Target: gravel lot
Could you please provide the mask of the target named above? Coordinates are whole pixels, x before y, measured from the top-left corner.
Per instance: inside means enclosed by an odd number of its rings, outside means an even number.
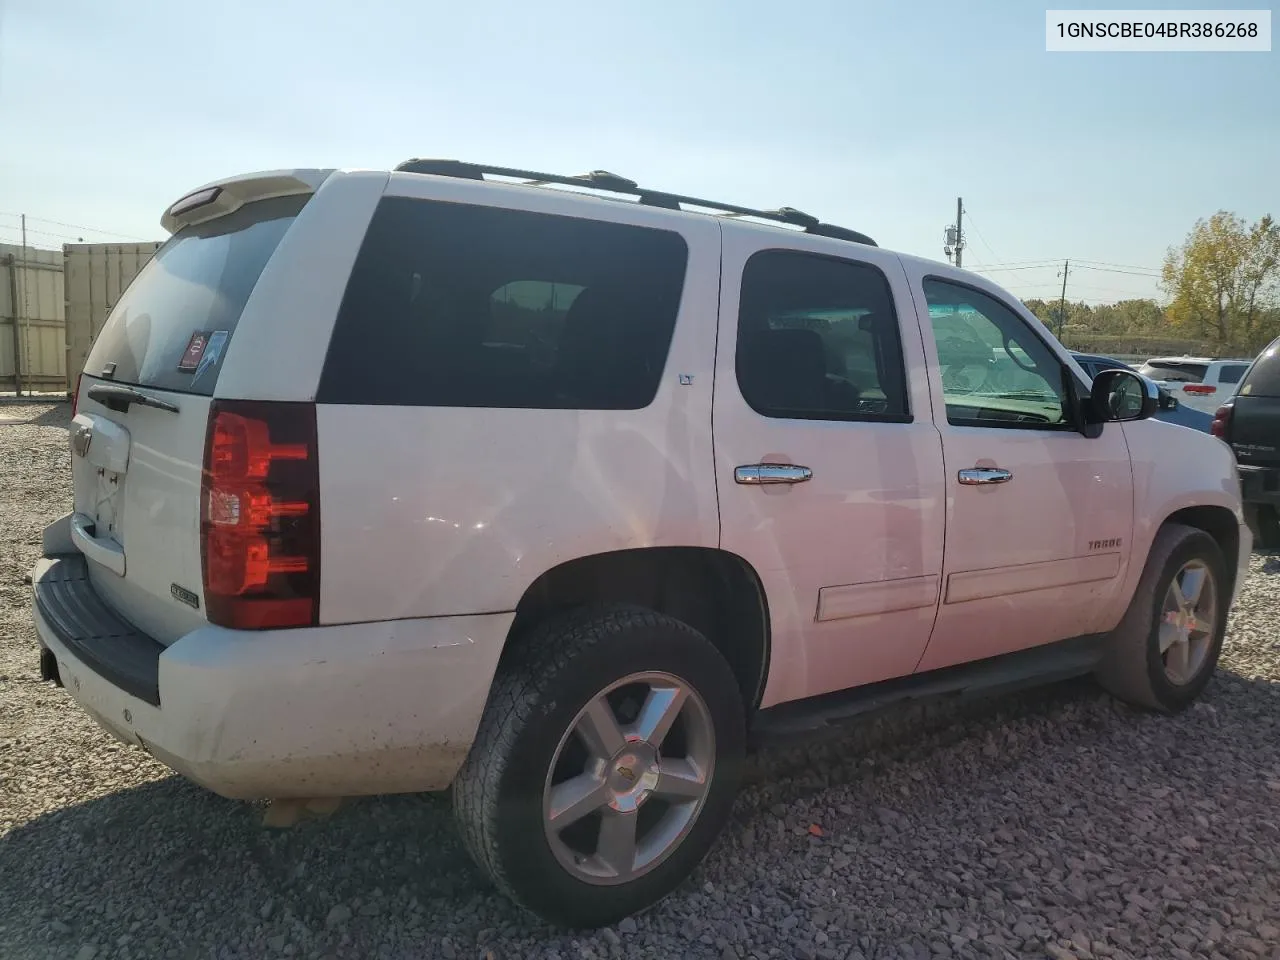
[[[444,797],[400,797],[357,801],[330,818],[277,833],[262,829],[260,806],[225,801],[170,775],[139,750],[118,745],[83,716],[63,691],[39,682],[25,577],[38,554],[41,527],[68,506],[67,404],[0,402],[0,958],[476,957],[833,958],[1023,957],[1280,958],[1280,651],[1273,626],[1280,606],[1280,560],[1257,555],[1230,630],[1222,671],[1202,703],[1177,718],[1153,717],[1121,707],[1084,681],[964,710],[901,711],[841,741],[771,753],[757,761],[725,837],[693,882],[653,912],[594,935],[563,935],[532,921],[488,889],[458,845]]]

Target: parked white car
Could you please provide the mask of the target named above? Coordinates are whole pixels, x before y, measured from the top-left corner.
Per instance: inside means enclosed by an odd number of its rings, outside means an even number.
[[[70,433],[74,511],[46,529],[32,590],[42,669],[107,729],[207,788],[231,798],[312,798],[451,788],[463,839],[499,888],[541,916],[569,925],[608,924],[665,896],[699,864],[728,817],[748,743],[847,721],[897,698],[984,692],[1091,672],[1124,700],[1166,712],[1188,706],[1210,681],[1249,547],[1231,451],[1217,439],[1153,420],[1155,385],[1127,370],[1104,370],[1091,380],[1019,300],[976,274],[879,248],[868,237],[789,210],[763,211],[651,191],[607,173],[563,177],[440,161],[408,161],[392,172],[298,170],[234,177],[190,193],[162,217],[171,237],[116,304],[86,363]]]
[[[1243,359],[1222,359],[1187,357],[1160,357],[1149,359],[1138,368],[1140,373],[1154,380],[1183,404],[1211,415],[1224,403],[1233,397],[1251,361]]]

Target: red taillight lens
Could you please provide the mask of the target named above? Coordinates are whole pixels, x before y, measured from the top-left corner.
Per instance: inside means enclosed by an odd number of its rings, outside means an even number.
[[[313,404],[214,400],[210,413],[201,494],[201,536],[204,588],[209,622],[238,629],[282,628],[315,625],[318,616],[320,539],[319,494],[315,409]]]
[[[75,384],[74,391],[71,398],[72,404],[71,412],[73,419],[76,415],[78,410],[78,401],[82,378],[82,373],[77,376]]]
[[[1199,384],[1193,384],[1189,383],[1183,385],[1183,391],[1188,394],[1201,395],[1211,395],[1216,393],[1216,387],[1211,385]]]
[[[1229,437],[1233,408],[1233,404],[1224,404],[1216,411],[1210,426],[1210,432],[1214,436],[1229,442]]]

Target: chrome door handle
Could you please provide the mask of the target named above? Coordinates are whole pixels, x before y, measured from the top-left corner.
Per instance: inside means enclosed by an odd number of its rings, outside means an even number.
[[[734,480],[739,484],[793,484],[808,481],[812,476],[812,470],[803,466],[787,464],[760,463],[735,467]]]
[[[1005,483],[1012,479],[1011,471],[998,468],[971,468],[960,470],[958,476],[959,482],[964,485],[998,484]]]

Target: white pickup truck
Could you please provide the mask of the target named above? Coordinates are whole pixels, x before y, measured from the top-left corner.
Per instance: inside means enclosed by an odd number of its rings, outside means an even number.
[[[1020,301],[978,275],[880,248],[867,236],[789,209],[760,210],[651,190],[609,173],[564,176],[418,159],[390,171],[291,170],[235,177],[205,186],[173,204],[161,221],[173,235],[117,302],[85,365],[70,433],[74,510],[46,530],[32,591],[42,668],[109,731],[227,798],[316,798],[451,788],[465,843],[499,888],[542,917],[579,927],[609,923],[661,899],[695,869],[727,819],[750,741],[848,721],[897,698],[988,691],[1090,673],[1126,701],[1167,712],[1187,706],[1210,681],[1250,547],[1231,450],[1217,439],[1154,420],[1156,389],[1129,370],[1105,370],[1090,379]]]

